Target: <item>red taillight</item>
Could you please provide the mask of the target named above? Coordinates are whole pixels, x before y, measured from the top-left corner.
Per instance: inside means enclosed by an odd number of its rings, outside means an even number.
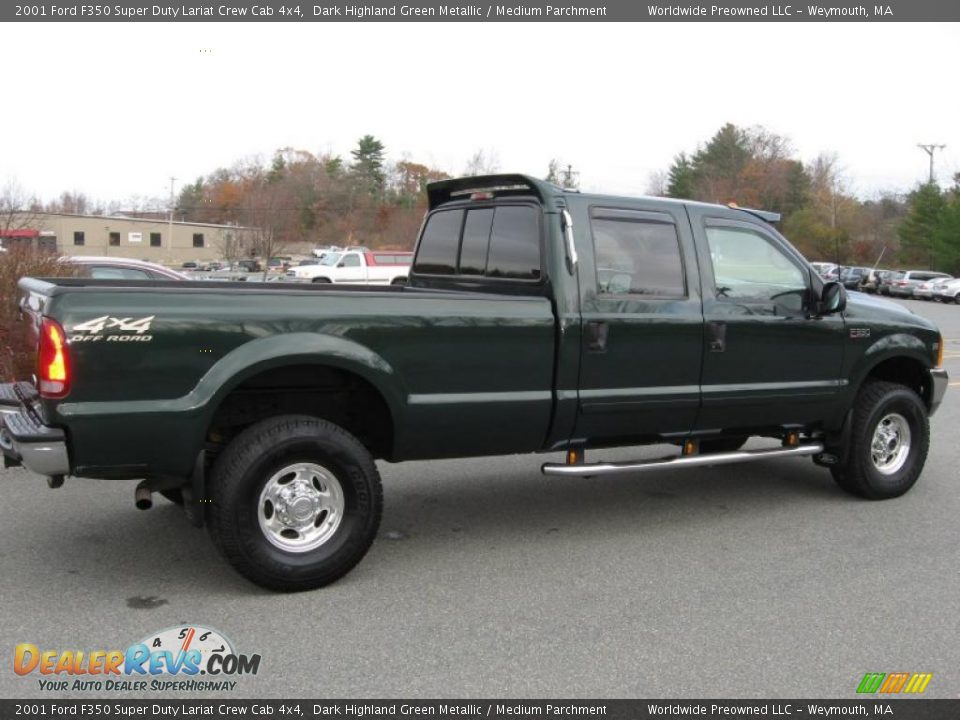
[[[71,382],[71,368],[70,357],[65,334],[61,325],[57,321],[44,316],[42,320],[38,353],[38,389],[41,396],[47,398],[63,398],[69,393]]]

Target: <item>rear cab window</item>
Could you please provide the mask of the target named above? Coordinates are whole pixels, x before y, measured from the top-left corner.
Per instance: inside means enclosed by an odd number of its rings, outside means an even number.
[[[443,280],[456,284],[484,282],[493,288],[501,283],[539,285],[544,281],[541,206],[531,203],[512,202],[440,208],[431,213],[426,220],[414,260],[411,276],[432,286]]]

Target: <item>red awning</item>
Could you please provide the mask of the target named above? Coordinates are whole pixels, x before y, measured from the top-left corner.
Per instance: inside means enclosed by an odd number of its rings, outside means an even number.
[[[9,230],[0,230],[0,238],[13,239],[17,239],[34,238],[39,236],[39,231],[31,229],[11,229]]]

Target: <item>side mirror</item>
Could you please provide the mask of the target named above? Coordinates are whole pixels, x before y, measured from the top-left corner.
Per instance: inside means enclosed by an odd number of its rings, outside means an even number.
[[[824,284],[822,291],[818,309],[820,315],[826,315],[841,312],[846,308],[847,300],[845,289],[841,283],[836,281],[831,281]]]
[[[341,261],[337,266],[338,268],[342,268],[345,267],[345,261]]]

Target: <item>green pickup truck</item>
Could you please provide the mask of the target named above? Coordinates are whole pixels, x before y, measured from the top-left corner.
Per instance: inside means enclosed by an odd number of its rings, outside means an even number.
[[[141,480],[134,495],[138,507],[150,507],[153,492],[182,503],[191,522],[206,526],[219,549],[239,572],[261,586],[286,591],[320,587],[344,575],[365,555],[377,532],[382,508],[381,483],[375,462],[561,451],[566,461],[543,464],[544,474],[586,477],[804,455],[830,470],[841,489],[870,499],[892,498],[908,491],[921,473],[929,447],[929,417],[940,404],[948,382],[941,364],[943,341],[936,326],[898,306],[825,282],[775,228],[773,213],[658,198],[630,198],[580,193],[517,174],[434,182],[407,285],[390,287],[26,278],[20,281],[22,314],[37,346],[36,378],[0,386],[0,440],[7,465],[22,464],[58,488],[65,476]],[[655,443],[677,446],[667,458],[632,462],[589,462],[587,450]],[[740,450],[751,435],[780,439],[764,449]]]

